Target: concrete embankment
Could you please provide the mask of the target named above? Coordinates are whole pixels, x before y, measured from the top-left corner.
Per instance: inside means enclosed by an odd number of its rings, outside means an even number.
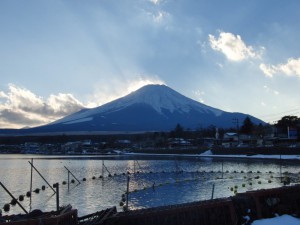
[[[251,222],[258,219],[275,217],[273,216],[287,214],[300,217],[300,185],[298,185],[264,190],[250,191],[238,194],[232,197],[219,199],[195,202],[183,204],[145,209],[117,213],[106,219],[100,224],[111,225],[129,225],[133,224],[138,225],[191,225],[232,225],[251,224]]]

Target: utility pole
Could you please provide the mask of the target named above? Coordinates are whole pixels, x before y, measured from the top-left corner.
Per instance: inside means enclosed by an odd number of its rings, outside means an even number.
[[[236,126],[237,131],[238,143],[239,145],[239,122],[238,118],[233,118],[233,120],[232,118],[233,122]]]

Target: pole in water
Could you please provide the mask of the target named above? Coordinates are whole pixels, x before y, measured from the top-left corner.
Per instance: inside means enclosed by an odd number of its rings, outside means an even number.
[[[214,194],[215,184],[213,184],[212,192],[211,199],[215,198],[214,197]]]
[[[281,157],[281,153],[280,155],[280,181],[282,184],[282,168]]]
[[[32,189],[33,175],[33,168],[31,165],[31,173],[30,188],[30,193],[32,193]],[[32,194],[30,194],[30,210],[28,211],[31,211],[32,199]],[[31,158],[31,163],[33,166],[33,158]]]
[[[131,177],[127,176],[127,186],[126,199],[126,210],[128,210],[128,205],[129,191],[129,184],[130,178]]]
[[[64,166],[67,171],[68,171],[68,176],[70,174],[76,179],[79,184],[81,183],[69,169],[65,166]]]
[[[102,179],[104,176],[104,160],[102,160]]]
[[[223,159],[222,161],[222,180],[223,178]]]
[[[70,172],[68,170],[68,190],[69,192],[70,180]]]
[[[35,170],[41,177],[48,185],[53,191],[55,194],[55,190],[53,188],[48,182],[41,174],[30,161],[28,161],[32,168],[35,169]]]
[[[56,192],[56,198],[57,212],[59,211],[59,183],[57,183],[55,184]]]
[[[19,202],[9,191],[2,183],[1,181],[0,184],[3,188],[14,200],[27,215],[28,213],[24,208]]]
[[[135,173],[135,159],[134,161],[134,175]]]

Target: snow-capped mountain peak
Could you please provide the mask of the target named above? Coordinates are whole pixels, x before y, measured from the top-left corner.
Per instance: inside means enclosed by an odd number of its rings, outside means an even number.
[[[203,127],[213,125],[217,127],[231,127],[233,119],[238,119],[242,122],[248,115],[240,113],[230,113],[206,105],[186,97],[170,88],[164,85],[147,85],[123,97],[98,107],[90,109],[85,109],[42,127],[45,130],[76,131],[154,131],[170,130],[180,123],[183,127],[194,129],[200,126]],[[250,116],[253,122],[257,124],[263,121]]]
[[[210,107],[201,103],[188,98],[177,92],[165,85],[147,85],[133,92],[128,95],[98,107],[80,112],[64,118],[53,123],[68,123],[86,121],[91,119],[94,115],[101,113],[109,113],[118,111],[126,108],[132,105],[137,104],[143,104],[147,105],[151,107],[160,114],[165,114],[163,113],[167,111],[171,113],[177,111],[181,113],[189,113],[192,109],[201,113],[212,113],[216,116],[220,116],[223,111]]]

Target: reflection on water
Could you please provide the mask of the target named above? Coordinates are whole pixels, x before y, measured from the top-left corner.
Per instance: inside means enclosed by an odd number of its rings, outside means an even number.
[[[16,198],[30,190],[30,172],[31,168],[28,162],[34,156],[34,165],[51,185],[57,182],[60,184],[60,205],[70,204],[79,210],[79,215],[84,215],[110,207],[115,206],[121,211],[120,203],[122,194],[126,193],[127,183],[127,172],[129,172],[130,180],[129,187],[130,191],[129,200],[130,209],[144,208],[209,199],[213,194],[215,198],[226,197],[232,195],[236,192],[243,192],[251,190],[281,186],[280,179],[280,160],[267,160],[223,159],[166,157],[107,156],[103,157],[54,157],[15,155],[1,155],[0,162],[0,180]],[[54,193],[41,177],[34,170],[33,175],[33,189],[40,188],[45,184],[46,190],[37,194],[32,192],[32,204],[30,209],[30,199],[26,197],[21,203],[27,210],[39,208],[44,211],[51,211],[56,209],[56,199]],[[299,165],[298,161],[283,161],[282,166],[282,172],[288,172],[293,181],[298,181]],[[11,197],[0,187],[0,208],[11,201]],[[68,172],[65,167],[71,171],[81,183],[71,183],[68,191],[68,185],[63,185],[63,181],[68,181]],[[11,206],[10,214],[22,213],[21,209],[17,206]],[[104,174],[104,179],[98,178]],[[215,185],[214,193],[211,193]],[[69,179],[74,179],[71,175]]]

